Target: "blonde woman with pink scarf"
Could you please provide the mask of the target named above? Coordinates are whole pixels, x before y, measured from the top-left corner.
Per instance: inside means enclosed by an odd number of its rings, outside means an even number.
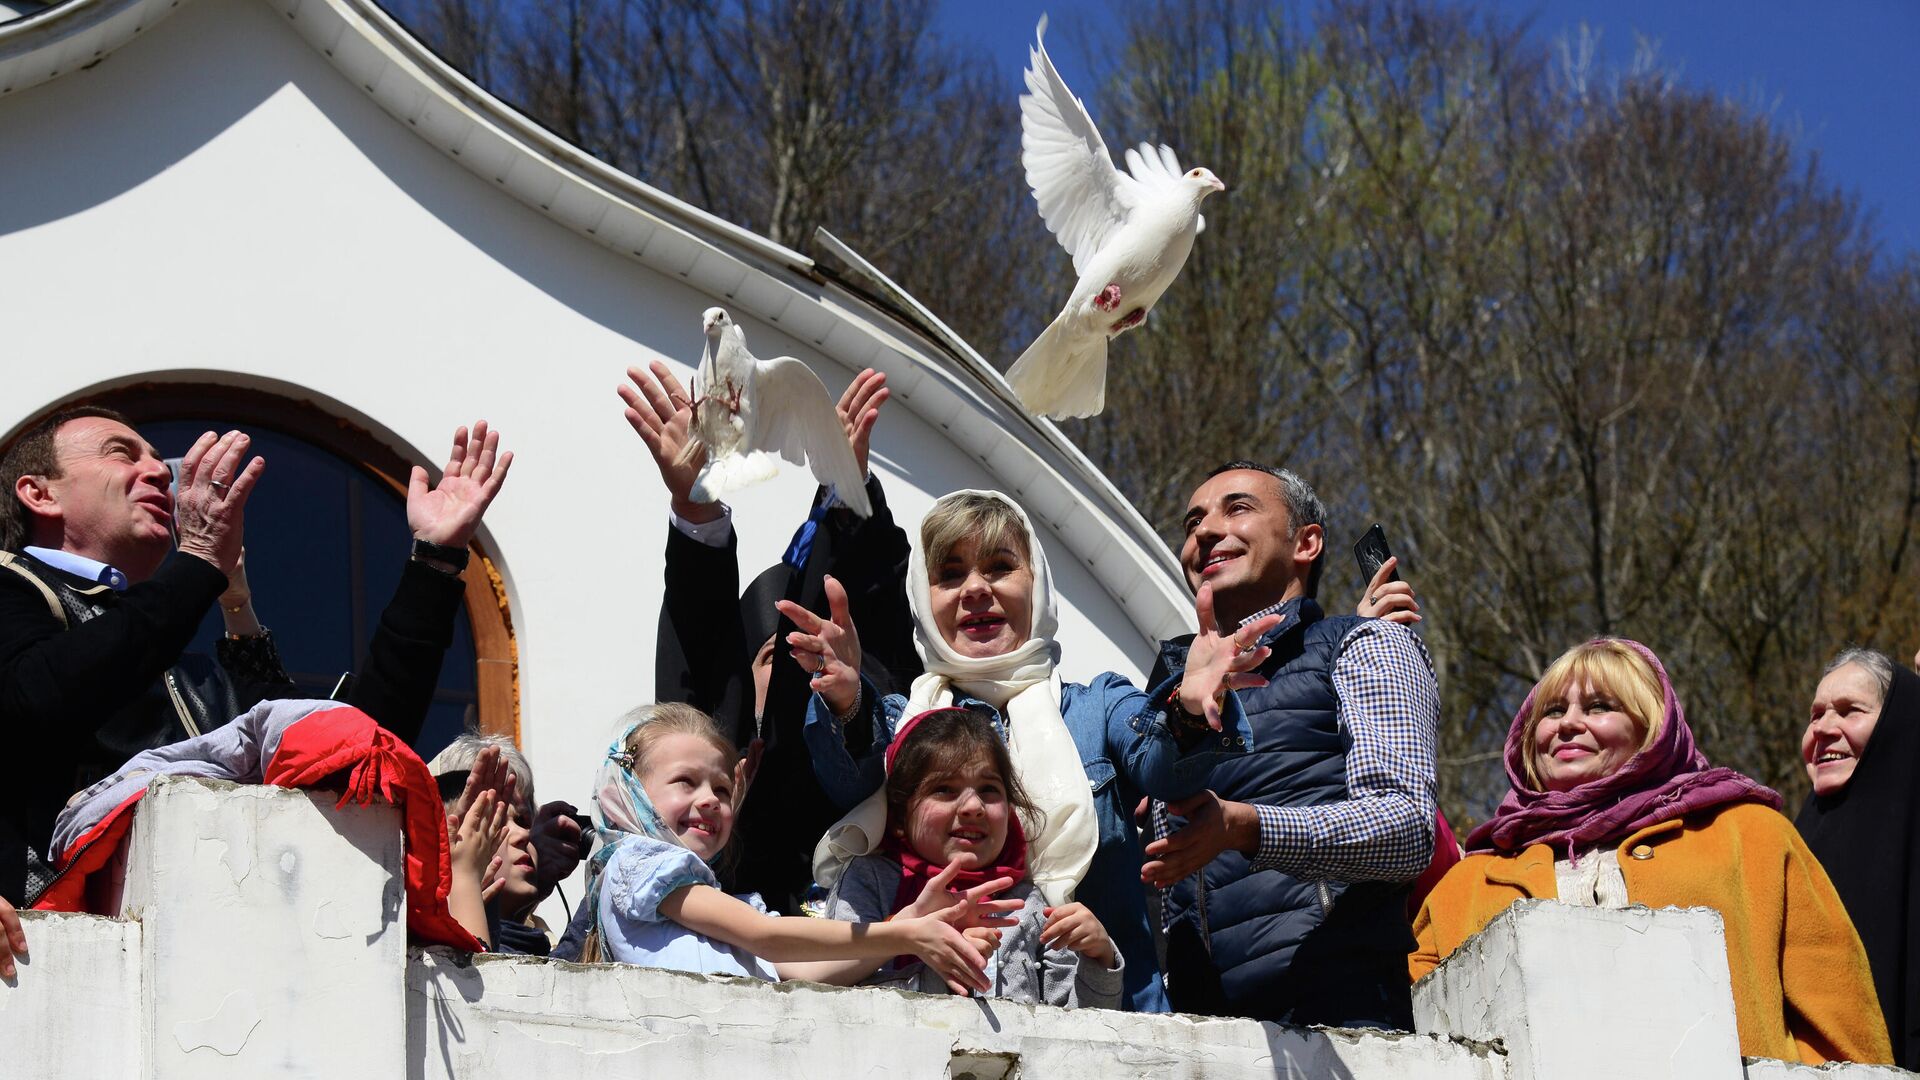
[[[1571,649],[1548,668],[1515,715],[1504,757],[1511,789],[1492,818],[1468,836],[1466,857],[1442,878],[1417,914],[1409,972],[1417,981],[1517,899],[1548,898],[1587,907],[1713,907],[1723,915],[1742,1055],[1813,1063],[1836,1060],[1886,1063],[1892,1054],[1862,945],[1830,881],[1780,808],[1780,795],[1731,769],[1712,766],[1698,749],[1665,669],[1649,648],[1625,639],[1597,639]]]

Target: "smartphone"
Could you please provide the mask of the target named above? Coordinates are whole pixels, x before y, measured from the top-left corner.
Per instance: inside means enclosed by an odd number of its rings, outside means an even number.
[[[1382,525],[1375,522],[1354,546],[1354,554],[1361,570],[1363,583],[1370,583],[1379,569],[1393,554],[1387,543]],[[1388,581],[1400,581],[1397,569],[1389,575]]]

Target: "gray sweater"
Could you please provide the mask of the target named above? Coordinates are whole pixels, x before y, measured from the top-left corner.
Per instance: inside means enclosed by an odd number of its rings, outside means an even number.
[[[1022,881],[1003,893],[1000,898],[1021,900],[1025,906],[1016,914],[1018,924],[1004,929],[990,971],[993,997],[1024,1003],[1072,1007],[1119,1008],[1125,960],[1115,951],[1116,967],[1108,969],[1067,949],[1047,949],[1041,941],[1046,901],[1030,882]],[[826,912],[829,917],[844,921],[879,921],[888,918],[904,871],[898,862],[880,855],[867,855],[851,861],[829,897]],[[861,983],[942,995],[949,992],[943,978],[916,960],[904,968],[895,968],[891,961]]]

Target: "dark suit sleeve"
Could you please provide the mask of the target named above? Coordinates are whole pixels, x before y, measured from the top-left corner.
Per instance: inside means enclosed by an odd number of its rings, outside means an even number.
[[[112,608],[82,624],[65,628],[36,588],[11,571],[0,571],[0,714],[12,730],[25,736],[24,753],[40,768],[55,770],[68,767],[57,760],[39,757],[47,748],[41,740],[69,743],[86,738],[116,711],[141,694],[182,655],[208,608],[226,587],[226,577],[203,559],[174,553],[149,580],[126,589]]]
[[[731,532],[723,548],[705,544],[668,525],[665,564],[665,585],[656,644],[654,700],[690,704],[714,717],[742,748],[753,733],[753,682],[739,609],[740,593],[736,538]]]
[[[922,664],[914,644],[914,624],[906,596],[905,580],[911,554],[908,535],[894,521],[877,477],[869,479],[867,489],[873,509],[873,515],[863,520],[844,509],[835,510],[827,519],[833,536],[828,570],[848,588],[850,613],[861,636],[864,667],[882,694],[906,694],[914,678],[922,673]]]
[[[464,582],[409,558],[394,596],[383,612],[346,700],[410,745],[419,737],[438,683],[445,652],[451,644],[456,615],[465,597]]]

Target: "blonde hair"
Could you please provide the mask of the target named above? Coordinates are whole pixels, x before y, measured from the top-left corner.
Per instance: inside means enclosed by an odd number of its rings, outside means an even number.
[[[1534,790],[1541,790],[1533,737],[1546,708],[1565,701],[1569,689],[1590,685],[1618,699],[1622,710],[1631,718],[1640,734],[1637,750],[1644,750],[1659,735],[1665,716],[1665,697],[1658,674],[1646,657],[1625,642],[1615,639],[1598,639],[1571,648],[1549,666],[1534,687],[1522,735],[1523,769],[1527,781]]]
[[[964,539],[974,538],[980,551],[993,551],[1003,547],[1017,551],[1023,560],[1031,561],[1031,544],[1026,527],[1018,511],[1006,499],[976,492],[964,492],[943,497],[925,516],[921,525],[922,548],[928,573],[933,575]]]
[[[707,742],[719,751],[729,763],[740,757],[738,750],[713,718],[693,706],[676,702],[659,702],[636,707],[622,717],[623,725],[633,725],[624,742],[624,750],[633,758],[628,770],[637,780],[644,777],[647,756],[662,738],[675,734],[692,735]]]

